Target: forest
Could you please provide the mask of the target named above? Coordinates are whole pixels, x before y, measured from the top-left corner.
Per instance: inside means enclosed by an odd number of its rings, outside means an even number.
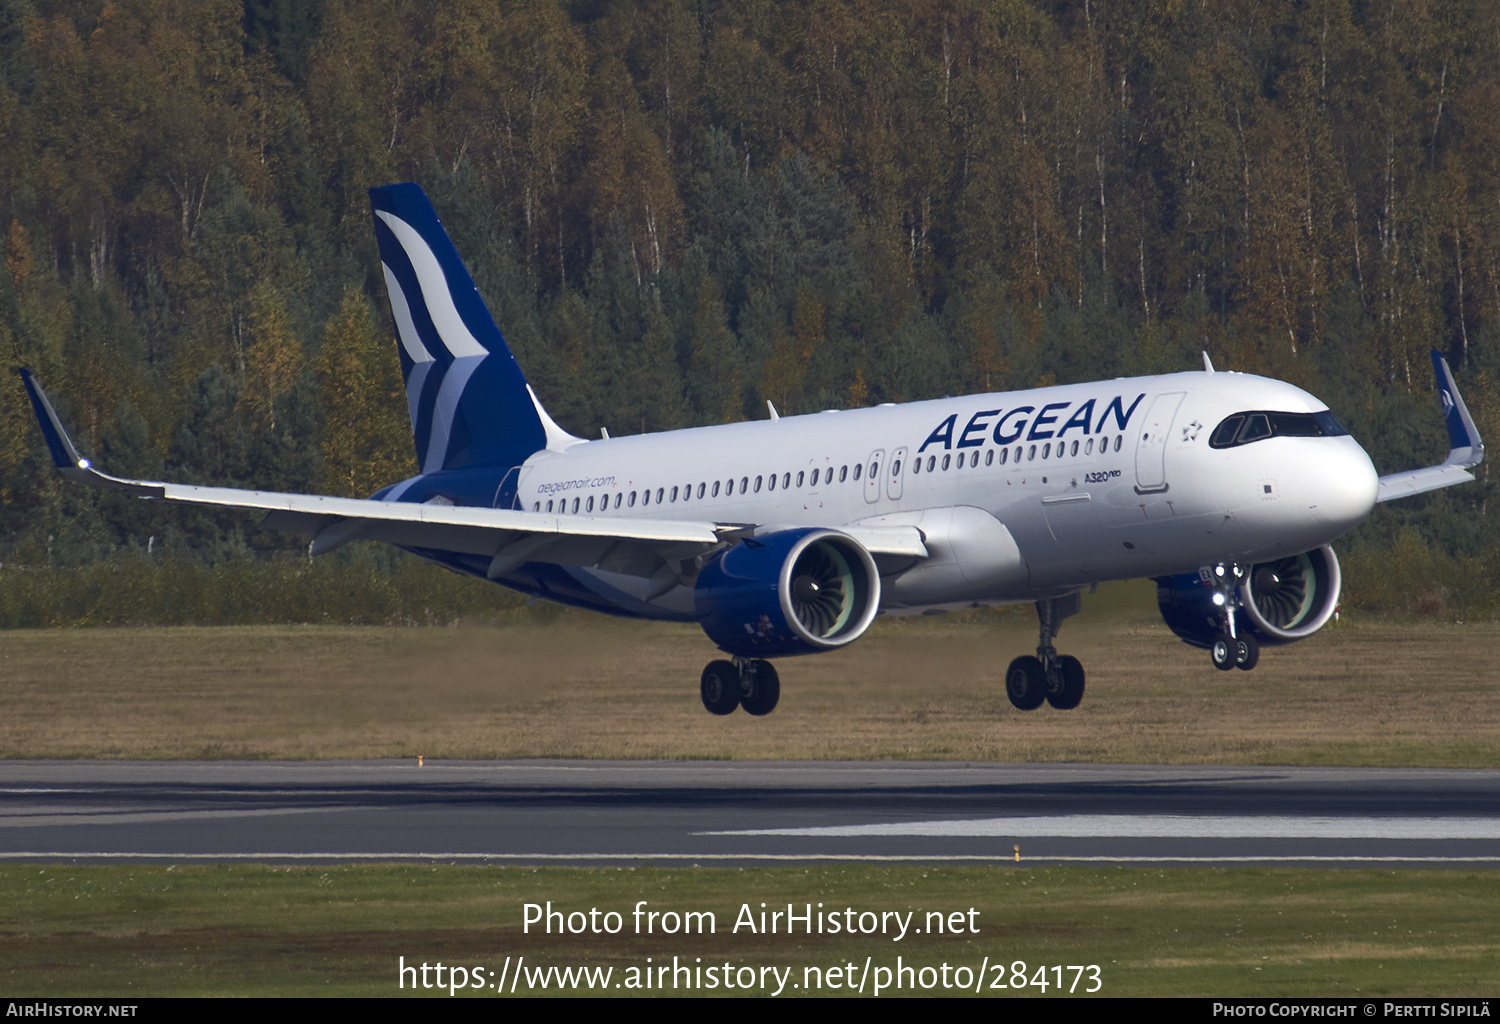
[[[13,366],[34,369],[88,456],[114,475],[362,497],[416,469],[366,194],[370,186],[410,179],[427,189],[514,353],[551,413],[575,435],[629,434],[782,414],[1200,367],[1204,350],[1218,367],[1286,378],[1325,400],[1385,473],[1440,461],[1447,448],[1426,353],[1446,353],[1484,437],[1500,438],[1500,10],[1491,0],[457,0],[0,0],[0,590],[0,627],[75,622],[442,621],[467,609],[506,607],[506,595],[359,545],[309,565],[303,539],[259,530],[252,519],[169,508],[67,484],[52,471]],[[1487,516],[1488,466],[1477,483],[1388,505],[1341,543],[1346,607],[1475,618],[1499,613],[1500,534]]]

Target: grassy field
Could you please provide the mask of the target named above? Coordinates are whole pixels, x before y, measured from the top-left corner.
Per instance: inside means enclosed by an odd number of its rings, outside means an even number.
[[[613,967],[609,995],[628,995],[628,969],[666,963],[789,968],[800,986],[807,966],[823,969],[871,958],[874,967],[963,965],[975,977],[988,957],[1009,987],[1013,961],[1026,961],[1030,981],[1038,966],[1098,965],[1102,995],[1294,996],[1495,995],[1500,934],[1493,873],[1458,871],[1357,871],[877,866],[666,870],[608,870],[367,866],[325,868],[0,866],[0,988],[12,995],[397,995],[397,959],[500,971],[507,957],[525,956],[527,966]],[[733,933],[742,904],[758,914],[762,901],[772,908],[821,902],[826,910],[914,912],[918,928],[930,912],[961,912],[978,933],[840,936]],[[522,933],[523,904],[551,900],[555,909],[619,911],[624,928],[616,935]],[[639,899],[660,911],[715,913],[714,935],[634,935],[630,912]],[[990,989],[997,975],[985,970],[983,995],[1060,995],[1052,988]]]
[[[870,635],[841,653],[781,662],[783,702],[773,716],[713,718],[700,708],[695,681],[713,649],[696,628],[624,623],[581,614],[519,615],[453,628],[264,627],[11,631],[0,634],[0,757],[208,758],[523,757],[676,758],[877,758],[1496,767],[1500,724],[1500,625],[1346,619],[1300,645],[1266,651],[1255,673],[1220,673],[1165,631],[1140,588],[1101,593],[1064,632],[1061,645],[1089,668],[1089,693],[1079,711],[1017,713],[1004,697],[1000,677],[1010,658],[1036,644],[1031,611],[878,622]],[[495,970],[523,954],[529,967],[612,967],[611,985],[665,959],[801,972],[845,963],[978,969],[985,961],[1039,965],[1098,964],[1104,995],[1296,996],[1493,995],[1500,991],[1500,892],[1490,871],[1153,870],[1092,867],[853,865],[808,868],[635,870],[385,865],[325,868],[0,865],[0,989],[20,995],[397,995],[397,959]],[[887,938],[726,934],[743,902],[900,912],[978,908],[979,935]],[[550,900],[563,909],[629,911],[640,898],[661,909],[714,911],[721,925],[714,936],[557,936],[521,933],[521,904]],[[992,990],[993,964],[983,994],[1057,996],[1055,989]]]
[[[1496,767],[1500,759],[1500,624],[1347,619],[1294,646],[1266,650],[1254,673],[1214,671],[1205,653],[1180,644],[1156,618],[1148,586],[1086,599],[1084,614],[1068,622],[1059,647],[1080,657],[1089,672],[1088,693],[1080,710],[1017,712],[1003,695],[1002,673],[1011,658],[1036,646],[1031,610],[878,621],[868,636],[838,653],[781,660],[782,705],[767,718],[709,716],[697,698],[697,676],[715,651],[697,627],[623,622],[576,612],[549,618],[523,615],[457,628],[285,627],[38,630],[0,633],[0,758],[376,758],[381,757],[826,758]]]

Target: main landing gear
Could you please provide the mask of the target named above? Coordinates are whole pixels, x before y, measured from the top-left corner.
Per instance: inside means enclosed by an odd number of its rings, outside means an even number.
[[[1080,662],[1075,657],[1057,654],[1054,642],[1062,620],[1078,613],[1081,607],[1081,594],[1074,593],[1063,597],[1040,600],[1035,603],[1040,625],[1040,638],[1036,656],[1021,656],[1012,661],[1006,673],[1006,691],[1013,705],[1020,710],[1034,710],[1045,701],[1061,711],[1077,708],[1082,699],[1085,686],[1085,674]]]
[[[780,692],[779,675],[771,663],[761,659],[748,659],[737,657],[732,661],[716,660],[706,665],[701,678],[701,698],[706,709],[716,715],[729,715],[738,707],[755,716],[766,716],[777,706]]]
[[[1222,563],[1199,569],[1200,577],[1214,589],[1212,600],[1219,612],[1221,628],[1210,644],[1210,657],[1215,668],[1226,671],[1238,668],[1249,671],[1257,665],[1259,656],[1259,645],[1253,633],[1237,624],[1236,612],[1243,607],[1238,595],[1245,578],[1245,570],[1236,563]]]

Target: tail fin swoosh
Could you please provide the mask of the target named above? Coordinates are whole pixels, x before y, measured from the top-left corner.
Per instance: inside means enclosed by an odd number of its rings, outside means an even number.
[[[399,350],[417,454],[423,474],[467,467],[513,467],[540,449],[578,440],[559,430],[541,408],[427,197],[416,184],[406,183],[372,188],[370,194],[376,233],[390,303],[399,338]]]

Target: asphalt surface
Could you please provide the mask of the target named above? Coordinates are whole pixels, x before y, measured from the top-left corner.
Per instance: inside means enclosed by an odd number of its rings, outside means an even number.
[[[736,863],[853,860],[1165,863],[1279,863],[1500,866],[1500,771],[1394,769],[852,762],[621,762],[585,761],[464,762],[252,762],[0,761],[0,861],[244,861],[271,862],[414,860],[537,863]]]

